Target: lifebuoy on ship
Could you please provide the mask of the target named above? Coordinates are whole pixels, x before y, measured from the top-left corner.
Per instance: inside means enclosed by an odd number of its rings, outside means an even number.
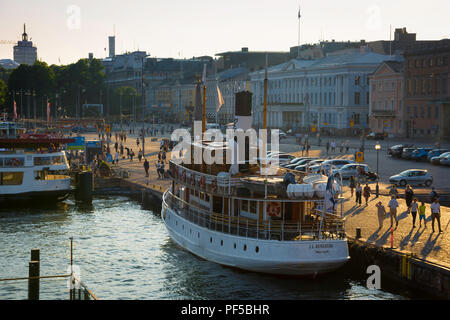
[[[268,202],[267,205],[266,211],[268,216],[273,217],[281,217],[281,204],[277,202]]]

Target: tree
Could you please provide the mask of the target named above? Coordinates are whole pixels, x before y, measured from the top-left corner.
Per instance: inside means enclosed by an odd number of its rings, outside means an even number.
[[[5,106],[7,94],[7,86],[5,82],[1,79],[0,80],[0,108],[6,107]]]

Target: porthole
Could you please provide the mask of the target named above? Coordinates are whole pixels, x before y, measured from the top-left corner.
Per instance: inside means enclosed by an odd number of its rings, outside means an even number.
[[[236,249],[236,243],[234,243],[234,249]]]
[[[223,246],[223,240],[221,240],[221,246]]]
[[[198,231],[198,238],[200,238],[200,233]]]
[[[213,241],[213,239],[214,238],[210,237],[210,243],[214,242]]]
[[[256,246],[255,250],[257,254],[259,251],[259,246]]]
[[[248,250],[247,249],[247,245],[244,245],[244,251]]]

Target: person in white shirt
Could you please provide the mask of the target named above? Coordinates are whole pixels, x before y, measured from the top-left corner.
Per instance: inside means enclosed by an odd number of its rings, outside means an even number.
[[[411,209],[411,213],[413,220],[413,228],[415,228],[415,224],[418,210],[419,205],[417,201],[418,201],[417,198],[414,198],[410,208]]]
[[[442,233],[440,219],[440,208],[439,199],[437,198],[435,198],[433,203],[431,204],[430,209],[431,207],[432,225],[432,232],[435,232],[434,227],[435,218],[438,222],[439,230],[439,233]]]
[[[116,150],[115,157],[115,164],[117,167],[119,160],[119,154]]]
[[[396,196],[392,196],[390,201],[389,202],[388,206],[390,209],[390,213],[391,225],[392,228],[393,224],[393,219],[395,219],[396,223],[396,227],[398,227],[397,210],[398,206],[399,206],[398,202],[395,197]]]

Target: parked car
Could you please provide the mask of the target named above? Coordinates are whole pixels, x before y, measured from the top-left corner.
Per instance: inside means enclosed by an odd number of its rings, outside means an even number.
[[[320,173],[321,170],[324,170],[327,174],[330,169],[338,169],[348,164],[355,163],[351,160],[339,159],[330,159],[332,160],[327,160],[320,164],[317,164],[309,168],[309,171],[313,173]]]
[[[446,155],[440,158],[440,164],[443,165],[448,165],[446,166],[450,165],[450,154],[446,154]]]
[[[310,161],[310,162],[296,167],[295,170],[300,171],[306,172],[309,167],[312,166],[319,164],[327,160],[323,159],[315,159],[317,160]]]
[[[376,133],[372,132],[370,133],[366,136],[367,141],[368,140],[383,140],[385,139],[385,135],[382,133]]]
[[[433,178],[431,174],[427,170],[419,169],[411,169],[405,171],[401,173],[390,177],[389,179],[390,183],[395,185],[406,186],[407,184],[414,185],[424,185],[427,187],[431,186],[433,182]]]
[[[428,153],[427,158],[429,161],[434,157],[438,157],[442,154],[449,152],[450,152],[450,149],[435,149],[433,150],[432,150]]]
[[[388,151],[388,155],[392,155],[391,156],[400,158],[402,155],[403,149],[405,148],[412,147],[412,145],[407,145],[399,144],[401,145],[396,145],[389,148]]]
[[[366,172],[371,172],[371,170],[368,165],[364,164],[358,164],[352,163],[350,164],[345,165],[342,167],[334,171],[334,175],[343,179],[343,180],[348,179],[353,176],[354,177],[358,177],[361,173]]]
[[[428,153],[433,149],[431,148],[419,148],[415,150],[414,150],[412,154],[411,155],[411,160],[422,161],[427,160]]]
[[[401,158],[403,159],[407,159],[407,160],[411,159],[412,155],[412,153],[417,149],[413,148],[404,148],[402,152]]]
[[[317,158],[308,158],[303,160],[298,163],[297,163],[296,167],[292,168],[295,170],[302,171],[305,171],[301,169],[305,167],[303,166],[305,166],[309,163],[313,161],[318,160]]]
[[[444,158],[449,155],[450,155],[450,152],[445,152],[447,153],[444,153],[439,156],[433,157],[430,159],[430,163],[433,164],[438,165],[442,164],[440,162],[442,158]]]
[[[293,159],[290,163],[283,165],[284,168],[291,169],[295,169],[295,167],[300,165],[304,160],[311,159],[318,159],[316,158],[310,158],[304,157],[301,157]]]
[[[295,159],[295,156],[288,154],[276,154],[268,157],[271,158],[269,161],[271,163],[276,160],[272,160],[272,157],[273,159],[276,155],[278,158],[278,160],[280,165],[288,163],[294,159]]]

